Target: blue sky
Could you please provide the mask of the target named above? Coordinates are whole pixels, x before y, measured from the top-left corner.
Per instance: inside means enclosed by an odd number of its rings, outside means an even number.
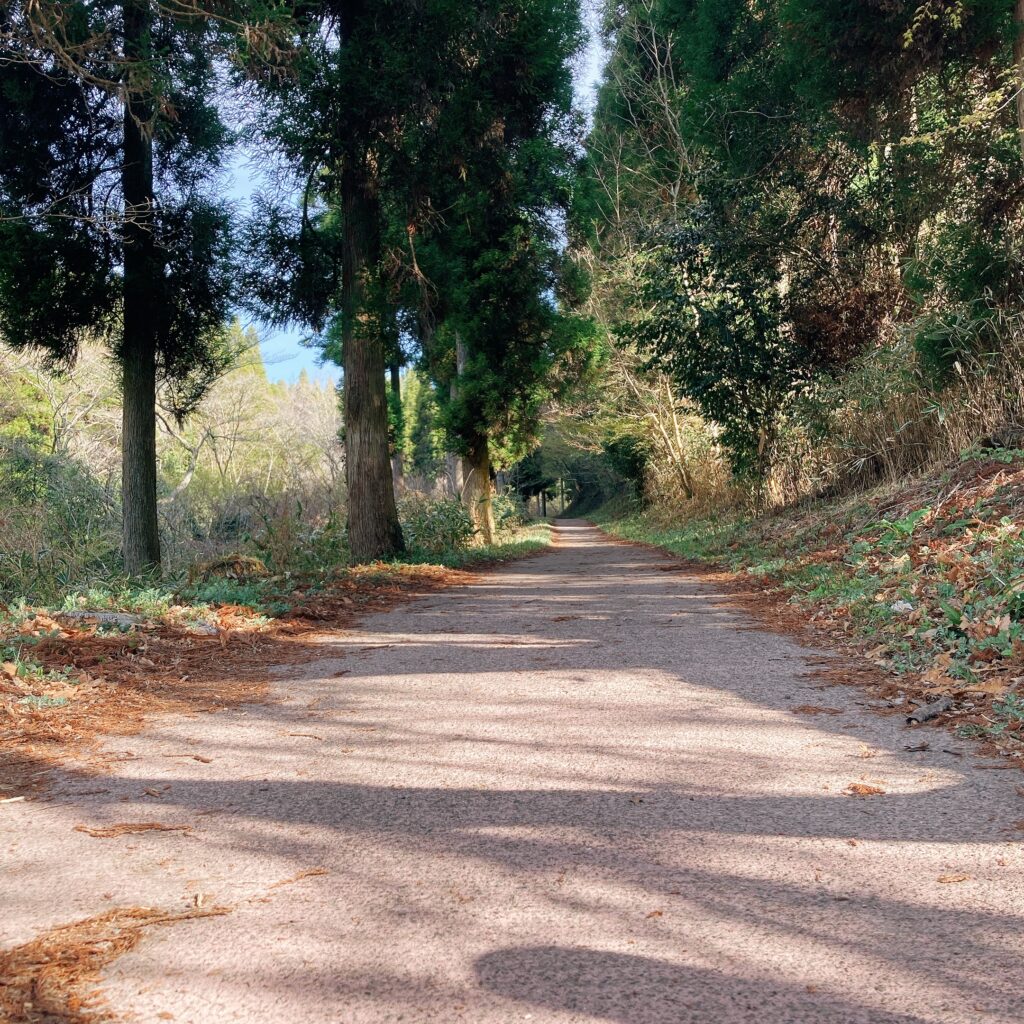
[[[260,349],[270,379],[294,382],[304,370],[313,378],[335,382],[340,378],[340,370],[335,364],[322,362],[318,349],[303,345],[304,334],[301,330],[280,331],[254,321],[260,336]],[[577,101],[583,109],[590,112],[604,62],[604,53],[596,30],[598,14],[596,2],[585,3],[590,42],[576,72]],[[229,196],[244,206],[265,183],[255,160],[245,153],[239,153],[228,172],[226,185]]]

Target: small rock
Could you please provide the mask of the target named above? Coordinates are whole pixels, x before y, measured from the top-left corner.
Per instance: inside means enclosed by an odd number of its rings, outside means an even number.
[[[75,622],[94,622],[100,625],[113,625],[121,627],[126,627],[139,624],[143,621],[142,616],[128,613],[82,610],[78,611],[64,611],[55,614],[55,618]]]
[[[218,635],[218,627],[204,622],[194,622],[187,625],[188,631],[195,634],[213,636]]]

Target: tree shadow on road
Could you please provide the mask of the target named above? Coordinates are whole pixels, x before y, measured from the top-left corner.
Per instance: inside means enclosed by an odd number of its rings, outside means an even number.
[[[526,1005],[621,1024],[728,1024],[794,1021],[836,1024],[921,1024],[933,1018],[868,1008],[817,992],[815,986],[793,986],[776,979],[727,976],[718,972],[689,967],[648,956],[557,946],[532,946],[497,950],[478,959],[474,965],[479,984],[489,991]]]
[[[667,577],[650,552],[582,543],[549,560],[514,566],[476,586],[435,595],[363,624],[344,657],[329,649],[306,677],[292,675],[288,700],[156,726],[137,742],[144,755],[79,805],[104,822],[146,815],[193,826],[197,838],[211,861],[284,859],[297,869],[327,863],[336,892],[391,907],[396,930],[437,911],[424,904],[407,913],[407,877],[417,864],[453,865],[471,875],[515,880],[521,894],[552,914],[584,922],[587,945],[598,946],[602,929],[648,928],[659,941],[701,942],[692,922],[717,922],[726,949],[730,935],[761,937],[728,974],[652,956],[562,944],[506,947],[500,934],[473,962],[480,986],[515,1003],[625,1024],[802,1020],[846,1024],[915,1024],[947,1017],[915,1008],[886,1013],[765,974],[780,954],[809,949],[830,963],[901,976],[916,992],[937,985],[960,1005],[990,1002],[1024,1011],[1019,953],[1020,902],[959,904],[951,897],[864,887],[860,875],[877,860],[898,870],[939,857],[1008,843],[1007,825],[1022,812],[1006,772],[973,772],[952,754],[907,752],[899,725],[858,712],[856,690],[840,687],[826,698],[842,713],[805,719],[789,713],[794,705],[823,699],[809,675],[813,655],[787,638],[757,632],[699,583]],[[858,800],[821,785],[825,770],[852,780],[882,761],[902,786],[874,800]],[[67,772],[58,803],[96,785],[97,775]],[[586,882],[577,889],[556,884],[565,870]],[[600,572],[579,573],[598,550]],[[859,760],[858,743],[877,752],[877,760]],[[435,928],[451,931],[453,917],[438,914]],[[188,750],[214,756],[212,765],[188,758]],[[818,880],[818,857],[836,866]]]

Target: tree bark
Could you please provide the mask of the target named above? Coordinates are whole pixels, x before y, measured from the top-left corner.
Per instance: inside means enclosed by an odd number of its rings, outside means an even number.
[[[491,493],[489,447],[487,436],[477,434],[467,440],[466,453],[453,459],[455,467],[454,477],[456,487],[477,531],[476,538],[479,543],[489,545],[494,542],[495,531]],[[468,356],[467,348],[460,334],[456,333],[456,374],[450,384],[450,393],[453,401],[457,400],[460,393],[461,379],[464,375]]]
[[[343,220],[342,333],[349,545],[353,560],[357,563],[392,557],[405,549],[397,513],[388,440],[388,417],[384,346],[380,324],[365,314],[365,278],[379,246],[378,206],[361,169],[350,159],[343,171],[341,183]]]
[[[1013,52],[1016,75],[1016,111],[1020,148],[1024,158],[1024,0],[1015,0],[1014,25],[1015,30]]]
[[[465,488],[469,468],[464,457],[454,452],[446,452],[445,457],[446,473],[453,489],[455,498],[465,501]],[[455,336],[456,352],[456,372],[449,384],[449,393],[452,403],[457,402],[460,392],[460,378],[464,370],[466,359],[466,347],[460,336],[457,332]]]
[[[154,194],[151,125],[153,106],[146,96],[145,82],[135,81],[138,91],[126,87],[123,121],[124,129],[122,185],[125,214],[123,269],[123,339],[120,353],[123,401],[122,465],[123,553],[125,571],[132,576],[159,569],[161,557],[157,505],[156,417],[157,321],[154,313],[160,269],[153,231]],[[123,6],[125,56],[131,61],[146,62],[150,56],[151,13],[148,0],[126,0]],[[143,67],[138,75],[148,74]]]
[[[493,511],[490,471],[489,445],[486,437],[479,435],[473,439],[467,454],[463,460],[465,480],[463,491],[463,500],[478,532],[478,539],[482,544],[489,545],[494,544],[496,532]]]
[[[403,438],[399,431],[394,438],[392,461],[393,482],[396,495],[404,494],[405,486],[404,471],[405,473],[404,456],[402,448]],[[391,395],[394,408],[401,410],[401,376],[400,367],[396,362],[389,365],[389,378]],[[399,429],[402,424],[401,417],[399,417]]]

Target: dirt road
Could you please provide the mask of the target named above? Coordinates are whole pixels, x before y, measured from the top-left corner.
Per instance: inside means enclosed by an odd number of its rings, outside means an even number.
[[[899,719],[874,716],[855,687],[823,687],[810,668],[820,655],[757,628],[698,582],[667,571],[657,553],[611,543],[583,524],[568,524],[554,551],[366,620],[359,631],[333,640],[303,677],[282,679],[275,704],[155,723],[143,734],[113,745],[122,756],[110,778],[65,777],[47,801],[0,805],[0,947],[11,947],[54,925],[120,906],[232,908],[227,915],[156,928],[107,971],[104,988],[112,1009],[139,1021],[202,1024],[380,1024],[386,1022],[697,1024],[1019,1022],[1024,1016],[1024,834],[1012,827],[1024,817],[1018,772],[982,769],[970,745],[940,731],[907,732]],[[140,822],[191,827],[101,839],[74,829]],[[851,782],[885,791],[865,798],[844,794]],[[932,746],[921,753],[904,749],[924,736]],[[840,713],[794,714],[804,704]]]

